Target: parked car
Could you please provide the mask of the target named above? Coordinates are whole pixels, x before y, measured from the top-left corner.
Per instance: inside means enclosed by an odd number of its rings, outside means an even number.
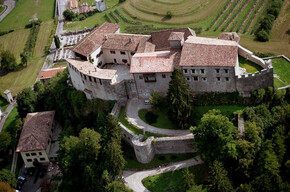
[[[145,99],[144,102],[145,105],[150,105],[150,103],[149,99]]]
[[[34,167],[30,167],[30,168],[25,167],[24,172],[25,175],[33,175],[35,170],[35,168]]]
[[[25,182],[26,182],[26,178],[22,176],[19,176],[17,182],[16,190],[17,189],[18,190],[22,190],[22,188]]]

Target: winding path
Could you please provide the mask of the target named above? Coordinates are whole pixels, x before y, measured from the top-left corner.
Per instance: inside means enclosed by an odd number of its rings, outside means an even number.
[[[127,186],[136,192],[148,192],[150,191],[146,189],[142,183],[142,180],[147,177],[173,171],[180,169],[197,165],[203,163],[199,156],[198,157],[170,164],[166,166],[161,168],[162,169],[157,168],[140,171],[123,171],[123,177],[125,181],[126,186]]]
[[[139,100],[136,98],[132,98],[134,99],[130,99],[127,103],[126,115],[130,123],[140,128],[141,129],[145,129],[147,133],[148,132],[149,132],[162,135],[171,136],[176,136],[187,135],[191,134],[189,130],[175,130],[159,128],[151,126],[142,121],[138,115],[138,111],[141,109],[147,109],[151,108],[151,105],[146,105],[144,104],[144,100]]]

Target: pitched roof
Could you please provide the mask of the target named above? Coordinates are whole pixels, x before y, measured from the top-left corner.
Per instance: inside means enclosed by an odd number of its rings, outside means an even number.
[[[235,42],[239,43],[240,39],[239,35],[235,32],[224,32],[220,34],[219,39],[228,40],[237,41]]]
[[[172,32],[183,32],[184,34],[184,40],[187,40],[188,36],[196,36],[195,32],[192,29],[188,28],[177,28],[175,29],[162,30],[160,31],[151,33],[152,43],[155,44],[156,47],[155,48],[156,51],[166,50],[170,49],[170,45],[169,38]]]
[[[113,79],[116,73],[116,70],[110,69],[103,69],[96,67],[91,63],[89,61],[85,61],[76,59],[66,59],[66,61],[70,63],[72,65],[79,71],[83,74],[100,79]]]
[[[105,36],[106,34],[115,33],[117,30],[118,32],[119,26],[116,24],[108,23],[104,23],[99,27],[95,28],[92,32],[80,41],[72,50],[75,52],[84,56],[87,56],[97,49],[105,40]]]
[[[171,54],[171,52],[169,51],[160,51],[160,52],[140,53],[136,53],[132,58],[132,59],[130,67],[130,73],[149,73],[172,72],[174,67],[174,60],[175,54]]]
[[[67,68],[65,67],[62,67],[58,68],[47,69],[40,71],[38,78],[39,79],[47,79],[51,78],[57,74],[59,72],[61,72],[65,70]]]
[[[238,55],[238,44],[234,41],[223,40],[210,38],[196,37],[189,37],[183,46],[180,62],[179,66],[222,66],[235,67]]]
[[[141,42],[144,43],[151,37],[147,35],[143,35],[125,34],[109,34],[105,36],[105,40],[106,39],[102,46],[102,49],[117,50],[130,51],[134,52],[135,50],[136,52],[138,47]]]
[[[172,32],[170,35],[168,40],[177,40],[181,41],[184,37],[184,32]]]
[[[54,117],[55,111],[46,111],[44,112],[28,113],[25,120],[20,137],[16,151],[17,152],[35,151],[38,150],[45,150],[47,146],[49,137]]]

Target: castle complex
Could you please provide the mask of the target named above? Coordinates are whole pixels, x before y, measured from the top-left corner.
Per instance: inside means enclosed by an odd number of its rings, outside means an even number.
[[[197,93],[212,92],[232,92],[237,91],[243,96],[248,96],[251,91],[269,86],[273,86],[273,69],[270,62],[267,62],[253,55],[253,53],[239,45],[239,36],[235,33],[222,33],[218,39],[210,38],[197,37],[194,31],[189,28],[170,29],[152,33],[151,35],[146,35],[126,34],[120,33],[120,28],[117,24],[106,23],[96,28],[87,36],[78,43],[73,49],[78,59],[67,59],[68,68],[73,86],[78,90],[83,91],[88,99],[97,98],[108,100],[118,100],[127,99],[135,97],[148,98],[152,91],[162,92],[165,96],[167,92],[171,74],[175,67],[180,69],[183,73],[193,92]],[[255,63],[263,68],[261,71],[254,74],[247,74],[243,69],[239,67],[239,55]]]

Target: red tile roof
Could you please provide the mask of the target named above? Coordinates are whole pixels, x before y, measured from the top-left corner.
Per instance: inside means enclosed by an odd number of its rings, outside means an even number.
[[[60,68],[56,68],[48,69],[40,71],[38,78],[39,79],[49,79],[56,75],[58,72],[61,72],[65,70],[66,68],[67,67],[62,67]]]
[[[143,35],[125,34],[109,34],[105,36],[105,40],[106,39],[102,46],[102,49],[117,50],[130,51],[134,52],[138,50],[137,49],[140,43],[144,43],[151,37],[147,35]]]
[[[25,120],[20,137],[17,148],[16,147],[16,152],[22,152],[31,151],[42,150],[46,150],[46,149],[48,142],[49,136],[54,118],[55,111],[46,111],[44,112],[28,113]]]
[[[195,32],[192,29],[188,28],[177,28],[175,29],[162,30],[160,31],[151,33],[152,43],[155,44],[156,47],[155,48],[156,51],[167,50],[171,49],[170,48],[170,44],[169,40],[168,40],[172,32],[183,32],[184,34],[184,40],[187,40],[188,36],[196,36]]]
[[[181,57],[180,62],[180,66],[220,66],[235,67],[238,55],[238,44],[234,41],[223,40],[210,38],[194,37],[189,37],[187,41],[183,45]]]
[[[108,23],[104,23],[99,27],[95,28],[92,32],[80,41],[72,50],[77,53],[86,57],[94,51],[100,46],[102,45],[105,40],[105,35],[107,34],[114,33],[118,31],[119,27],[117,24]]]
[[[132,58],[131,64],[130,67],[130,73],[151,73],[172,72],[174,67],[174,61],[176,54],[169,51],[160,51],[160,52],[140,53],[136,53]]]

